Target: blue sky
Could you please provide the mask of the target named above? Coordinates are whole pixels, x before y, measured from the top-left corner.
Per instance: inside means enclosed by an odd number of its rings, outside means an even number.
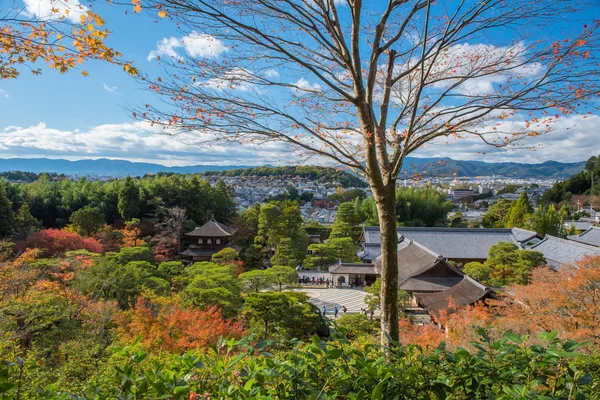
[[[80,67],[89,71],[89,77],[83,77],[78,69],[62,75],[45,67],[41,76],[35,76],[24,70],[18,79],[0,81],[0,158],[21,157],[42,157],[76,159],[103,157],[162,163],[170,165],[213,164],[260,165],[265,163],[278,164],[289,164],[290,157],[283,147],[275,144],[252,148],[240,145],[207,147],[197,146],[151,133],[145,124],[136,121],[123,110],[123,106],[144,104],[154,100],[154,96],[117,66],[93,60]],[[105,19],[107,29],[112,31],[107,44],[119,50],[143,72],[151,74],[159,73],[161,69],[155,59],[149,60],[151,52],[177,52],[189,51],[204,56],[214,50],[215,42],[210,50],[202,40],[187,42],[181,39],[190,32],[179,32],[172,23],[144,14],[133,14],[131,7],[112,6],[102,1],[94,5],[94,10]],[[447,156],[457,159],[475,159],[487,161],[505,161],[540,162],[548,160],[579,161],[600,153],[600,116],[592,115],[585,119],[574,116],[557,123],[556,132],[539,140],[546,146],[536,152],[523,151],[487,153],[485,157],[476,153],[481,150],[480,143],[458,142],[451,145],[433,144],[414,155],[428,157]],[[29,2],[47,2],[51,0],[25,0]],[[0,7],[11,3],[5,0]],[[569,29],[568,23],[562,28]],[[597,8],[593,13],[600,14]]]

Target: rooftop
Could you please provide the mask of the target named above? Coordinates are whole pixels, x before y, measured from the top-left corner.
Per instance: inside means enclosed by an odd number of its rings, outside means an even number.
[[[600,227],[590,226],[587,230],[577,235],[568,236],[567,238],[570,240],[589,245],[593,246],[598,247],[600,246]]]
[[[238,229],[220,223],[213,219],[210,220],[210,221],[200,227],[196,227],[193,231],[186,233],[187,236],[198,237],[228,237],[233,235]]]
[[[398,235],[415,241],[434,252],[448,259],[487,259],[491,246],[500,242],[511,242],[519,245],[519,241],[511,229],[489,228],[449,228],[419,227],[397,227]],[[380,243],[380,234],[379,227],[364,227],[362,239],[366,244],[376,244]],[[523,236],[521,231],[517,236]]]
[[[465,277],[457,284],[443,291],[435,293],[424,293],[416,294],[418,302],[427,310],[431,313],[438,314],[440,310],[447,309],[451,300],[457,306],[465,306],[473,304],[491,294],[491,289],[481,284],[469,277],[465,275]]]
[[[600,248],[576,242],[571,240],[563,239],[551,236],[546,236],[543,240],[533,246],[529,249],[541,252],[547,260],[547,264],[551,267],[557,269],[567,265],[571,265],[586,256],[600,256]]]
[[[398,280],[400,288],[404,290],[434,290],[432,291],[442,290],[455,284],[462,278],[463,273],[443,259],[441,256],[413,240],[404,239],[398,245],[397,258],[398,256]],[[378,258],[374,263],[376,270],[381,271],[381,262]]]
[[[373,264],[355,263],[339,263],[329,267],[329,273],[334,274],[359,274],[374,275],[378,275],[379,273]]]

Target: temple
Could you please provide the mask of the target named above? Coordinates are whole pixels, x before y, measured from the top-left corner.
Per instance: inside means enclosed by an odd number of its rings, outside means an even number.
[[[236,233],[237,229],[218,222],[213,218],[205,224],[196,228],[192,231],[185,234],[192,242],[189,248],[181,253],[181,256],[191,261],[210,261],[212,255],[226,247],[231,247],[234,234]]]

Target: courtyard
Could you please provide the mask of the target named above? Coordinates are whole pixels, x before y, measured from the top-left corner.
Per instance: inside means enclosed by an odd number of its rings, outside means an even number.
[[[335,307],[337,307],[339,311],[338,317],[339,316],[343,315],[342,307],[345,306],[347,309],[347,314],[352,314],[359,313],[361,308],[366,308],[365,297],[367,293],[359,289],[328,289],[304,288],[298,290],[307,294],[311,303],[315,304],[320,310],[325,306],[326,308],[326,316],[333,319],[333,312]],[[379,311],[377,309],[374,316],[379,317]]]

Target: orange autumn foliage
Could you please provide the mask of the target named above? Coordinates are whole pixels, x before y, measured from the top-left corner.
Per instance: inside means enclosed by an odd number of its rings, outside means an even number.
[[[141,343],[150,350],[161,350],[173,353],[180,353],[192,349],[201,349],[210,344],[216,344],[220,337],[239,338],[245,333],[242,327],[239,323],[223,319],[221,310],[215,307],[204,310],[184,307],[181,302],[173,298],[158,298],[140,297],[133,309],[121,313],[117,320],[119,336],[124,342],[132,342],[139,336],[143,337]]]
[[[534,334],[543,330],[548,331],[557,330],[560,336],[582,341],[593,341],[596,345],[600,345],[600,257],[582,259],[573,267],[564,267],[558,271],[551,270],[547,268],[538,268],[533,271],[530,284],[509,288],[508,292],[513,294],[496,304],[499,316],[497,323],[505,326],[509,326],[518,333],[529,333]]]
[[[422,326],[411,323],[408,318],[402,318],[399,323],[400,333],[400,340],[402,344],[412,344],[420,346],[426,350],[430,350],[435,349],[438,345],[445,340],[445,335],[443,330],[432,324],[427,324]]]
[[[72,5],[68,6],[66,2],[55,0],[52,4],[51,16],[38,16],[30,15],[17,7],[9,8],[0,22],[0,79],[13,79],[18,77],[21,68],[28,69],[35,75],[41,74],[40,62],[44,62],[52,69],[64,73],[76,67],[88,59],[98,59],[121,65],[126,72],[134,76],[138,74],[137,70],[131,64],[120,59],[122,55],[105,44],[109,31],[103,28],[104,20],[88,8],[80,5]],[[88,77],[88,71],[82,70],[81,74]]]

